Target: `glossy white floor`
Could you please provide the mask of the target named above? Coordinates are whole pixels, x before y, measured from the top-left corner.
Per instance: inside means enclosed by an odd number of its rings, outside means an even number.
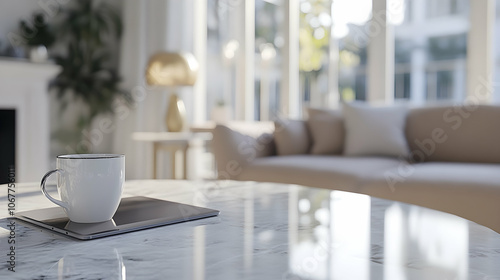
[[[88,279],[339,279],[500,279],[500,234],[484,227],[455,216],[415,206],[378,199],[363,195],[271,183],[235,182],[127,181],[124,196],[141,195],[209,207],[220,210],[220,216],[186,223],[162,227],[89,241],[79,241],[45,231],[33,226],[17,224],[15,233],[16,243],[16,273],[7,271],[7,255],[2,253],[0,276],[9,276],[9,279],[57,278]],[[17,189],[17,211],[28,210],[53,206],[40,192],[37,184],[18,184]],[[4,195],[0,204],[2,216],[0,223],[0,247],[7,249],[9,233],[6,215],[7,203]]]

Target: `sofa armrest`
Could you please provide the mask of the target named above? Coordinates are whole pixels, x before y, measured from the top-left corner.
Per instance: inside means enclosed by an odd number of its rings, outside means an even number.
[[[240,174],[245,166],[256,158],[261,157],[270,156],[275,154],[275,146],[273,137],[274,123],[270,122],[235,122],[227,125],[217,125],[213,132],[213,138],[212,145],[219,179],[234,179]]]

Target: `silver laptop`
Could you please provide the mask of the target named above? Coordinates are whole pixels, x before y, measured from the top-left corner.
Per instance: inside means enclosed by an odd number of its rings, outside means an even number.
[[[62,207],[47,208],[21,212],[17,213],[15,217],[21,220],[55,232],[76,238],[82,240],[87,240],[125,233],[149,228],[190,221],[219,215],[220,211],[212,209],[205,208],[179,203],[140,196],[136,197],[123,198],[112,220],[106,222],[89,224],[70,222]]]

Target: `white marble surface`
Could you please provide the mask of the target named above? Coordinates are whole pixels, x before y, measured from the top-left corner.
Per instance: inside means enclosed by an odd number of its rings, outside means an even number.
[[[489,229],[455,216],[415,206],[372,198],[362,195],[271,183],[235,182],[127,181],[124,196],[140,195],[220,209],[221,215],[217,217],[151,229],[89,241],[79,241],[16,222],[16,273],[7,270],[8,229],[6,192],[8,187],[1,184],[0,218],[0,279],[358,279],[500,279],[500,235]],[[53,206],[41,193],[36,184],[18,184],[17,189],[17,211],[28,210]]]

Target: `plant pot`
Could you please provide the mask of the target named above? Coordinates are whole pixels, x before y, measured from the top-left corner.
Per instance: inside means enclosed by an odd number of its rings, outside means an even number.
[[[48,54],[47,49],[45,46],[41,45],[39,46],[31,47],[29,53],[29,57],[31,61],[37,63],[46,62],[48,58]]]
[[[226,106],[217,106],[213,108],[211,114],[211,118],[214,122],[224,124],[222,123],[226,123],[230,121],[232,117],[232,111],[230,107]]]

